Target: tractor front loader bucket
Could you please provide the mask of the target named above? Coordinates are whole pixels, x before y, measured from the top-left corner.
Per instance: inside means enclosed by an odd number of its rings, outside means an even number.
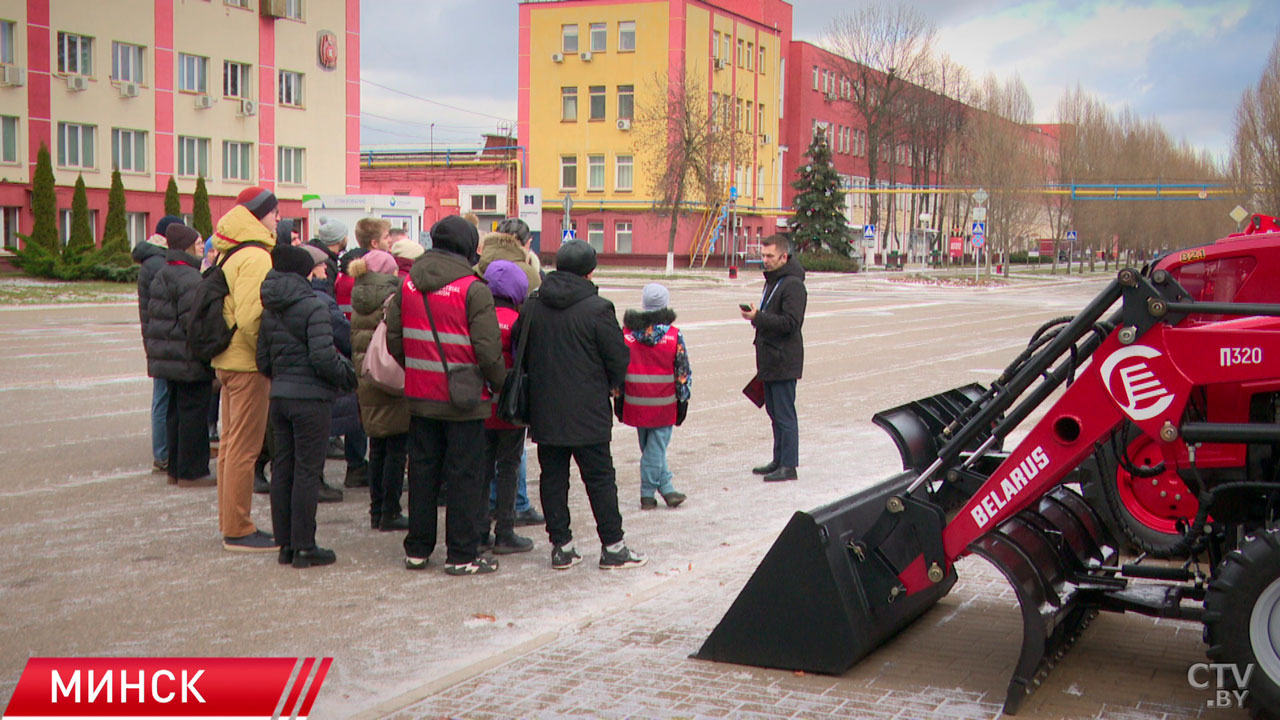
[[[696,658],[764,667],[840,674],[914,620],[949,591],[957,578],[952,568],[930,589],[907,596],[897,577],[899,569],[923,553],[928,557],[941,552],[941,533],[945,520],[940,509],[927,502],[923,488],[908,496],[907,489],[917,474],[907,471],[877,485],[815,510],[795,513],[727,613],[696,654]],[[878,536],[875,544],[861,542],[870,529]]]
[[[939,439],[944,437],[944,429],[973,412],[970,406],[982,401],[987,392],[982,385],[972,383],[879,412],[872,416],[872,421],[890,435],[901,456],[904,470],[924,471],[939,455]],[[973,450],[990,436],[988,432],[977,435],[969,449]]]
[[[1048,493],[1034,506],[1015,515],[969,546],[972,552],[993,563],[1013,586],[1021,608],[1023,636],[1019,658],[1009,683],[1003,712],[1015,715],[1023,699],[1035,689],[1099,611],[1090,599],[1092,590],[1122,588],[1125,582],[1098,568],[1115,566],[1117,552],[1100,519],[1080,495],[1061,484]]]

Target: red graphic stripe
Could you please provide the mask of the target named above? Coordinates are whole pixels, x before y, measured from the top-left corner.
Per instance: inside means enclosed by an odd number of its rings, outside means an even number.
[[[304,717],[309,716],[313,705],[317,697],[332,662],[332,658],[323,658],[320,662],[314,680],[312,680],[299,716]]]
[[[282,717],[286,712],[291,717],[297,717],[297,711],[302,693],[306,685],[306,680],[310,675],[315,662],[313,658],[305,658],[299,671],[297,679],[292,685],[282,711]]]

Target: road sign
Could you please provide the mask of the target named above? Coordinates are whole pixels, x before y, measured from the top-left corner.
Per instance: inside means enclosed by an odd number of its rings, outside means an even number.
[[[978,221],[985,221],[986,217],[987,209],[986,207],[976,207],[972,209],[972,214],[973,220]]]
[[[565,194],[563,201],[563,209],[566,215],[572,211],[573,203],[572,197],[568,194]]]
[[[572,241],[576,239],[576,232],[572,229],[566,229],[562,231],[562,243]]]
[[[520,199],[518,210],[518,217],[526,222],[532,232],[542,232],[542,188],[527,188],[519,188],[518,195]]]
[[[985,222],[978,222],[974,221],[972,224],[971,234],[976,237],[985,236]]]
[[[738,197],[738,190],[736,186],[731,186],[730,191],[730,199],[735,201]]]
[[[869,224],[864,226],[863,235],[864,239],[869,240],[875,239],[876,233],[876,225]]]
[[[975,248],[981,248],[985,241],[984,235],[979,234],[975,234],[971,236],[970,241]]]
[[[1067,242],[1074,243],[1078,240],[1077,232],[1073,230],[1069,230],[1066,234],[1066,238]]]
[[[983,205],[989,198],[989,194],[985,190],[981,188],[971,195],[977,205]]]
[[[1239,205],[1238,204],[1229,214],[1230,217],[1238,223],[1240,223],[1249,216],[1249,212]]]

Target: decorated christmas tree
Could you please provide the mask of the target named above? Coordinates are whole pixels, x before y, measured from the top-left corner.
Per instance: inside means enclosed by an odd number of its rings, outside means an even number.
[[[840,178],[832,163],[832,154],[825,130],[819,127],[806,153],[810,161],[798,169],[799,178],[791,184],[798,191],[794,203],[795,213],[789,221],[793,242],[802,250],[825,250],[847,255],[849,251],[849,230],[844,213],[844,195],[840,188]]]

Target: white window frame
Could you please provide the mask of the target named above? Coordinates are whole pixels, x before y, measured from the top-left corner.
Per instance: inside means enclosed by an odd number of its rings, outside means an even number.
[[[592,221],[587,223],[587,234],[586,238],[587,242],[595,248],[597,252],[604,253],[604,233],[605,223],[602,221]]]
[[[634,252],[633,237],[633,223],[630,221],[615,221],[615,252],[619,254],[630,254]],[[626,238],[625,249],[621,238]]]
[[[815,65],[812,68],[813,71],[812,88],[815,91],[819,90],[819,86],[820,70],[819,66]]]
[[[561,87],[561,122],[577,122],[578,116],[578,87]]]
[[[634,119],[634,102],[635,94],[634,85],[619,85],[617,88],[617,111],[619,119]],[[627,100],[624,104],[624,98]]]
[[[306,153],[304,148],[298,147],[277,146],[277,172],[278,180],[281,184],[300,185],[305,184],[305,165]]]
[[[9,164],[18,164],[20,155],[19,150],[19,140],[18,136],[20,123],[20,119],[16,116],[0,116],[0,163]]]
[[[487,184],[485,185],[458,185],[458,206],[461,211],[470,211],[478,214],[495,215],[504,213],[508,200],[508,187],[500,184]]]
[[[606,174],[605,170],[606,156],[602,154],[589,154],[587,157],[587,190],[590,192],[601,192],[605,190]]]
[[[126,232],[129,244],[131,249],[135,247],[141,242],[145,241],[149,236],[147,230],[149,226],[147,213],[131,212],[126,212]]]
[[[112,74],[111,79],[116,82],[131,82],[139,84],[145,84],[145,46],[113,41],[112,46]]]
[[[186,92],[204,94],[208,94],[208,75],[209,61],[208,57],[182,53],[178,53],[178,79],[177,88],[179,92]]]
[[[620,21],[618,24],[618,52],[634,52],[636,49],[636,21]]]
[[[607,86],[588,86],[588,121],[602,121],[606,119],[607,115]],[[597,115],[597,108],[599,111]]]
[[[226,5],[243,9],[251,9],[249,2],[249,0],[224,0]]]
[[[16,26],[15,22],[7,20],[0,20],[0,64],[14,64],[16,55]]]
[[[224,140],[222,144],[223,159],[222,168],[222,179],[230,181],[238,181],[251,182],[253,178],[253,143],[249,142],[229,140]]]
[[[632,191],[634,188],[634,155],[617,155],[615,158],[615,190],[622,192]],[[625,185],[624,182],[624,169],[625,171]]]
[[[755,196],[759,199],[764,199],[765,194],[764,168],[763,164],[758,164],[756,169],[755,186]]]
[[[62,75],[74,75],[93,76],[93,37],[62,31],[58,31],[57,36],[57,72]]]
[[[576,155],[562,155],[560,158],[560,165],[559,182],[561,190],[576,190],[578,186],[577,177],[577,172],[578,164]],[[566,170],[572,170],[573,176],[573,184],[565,184],[566,174]]]
[[[59,209],[59,226],[58,231],[61,244],[65,246],[69,243],[71,228],[72,209]],[[91,232],[91,238],[95,247],[97,243],[97,217],[98,211],[95,209],[89,209],[89,224]]]
[[[607,47],[608,27],[607,23],[591,23],[589,26],[589,50],[594,53],[607,51]]]
[[[147,131],[122,128],[112,128],[112,163],[113,169],[118,169],[123,173],[147,173]]]
[[[252,65],[231,60],[223,60],[223,96],[227,98],[246,99],[252,99]]]
[[[210,161],[210,139],[196,136],[179,136],[177,138],[177,159],[176,172],[179,177],[202,177],[209,178],[208,169]]]
[[[87,124],[58,122],[58,168],[64,168],[90,170],[96,169],[96,126]],[[72,157],[74,149],[74,161]]]
[[[301,21],[304,20],[303,13],[303,0],[286,0],[285,18]]]
[[[284,70],[278,70],[278,87],[277,98],[279,106],[300,108],[304,107],[304,75],[300,72]]]
[[[753,71],[754,64],[755,46],[754,42],[747,41],[746,46],[746,70]]]
[[[564,24],[562,27],[562,52],[567,55],[578,53],[580,45],[578,29],[578,24]]]

